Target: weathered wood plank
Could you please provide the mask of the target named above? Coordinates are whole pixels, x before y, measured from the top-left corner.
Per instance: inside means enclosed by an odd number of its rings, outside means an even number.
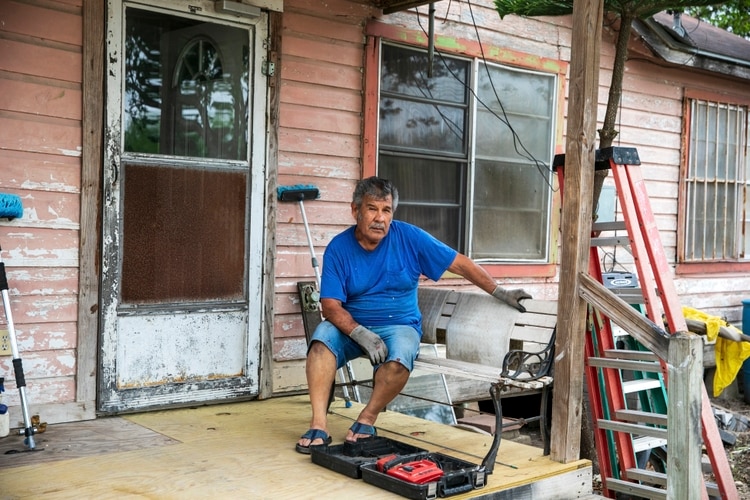
[[[20,353],[23,362],[24,374],[29,386],[33,384],[30,382],[35,379],[54,379],[64,377],[73,377],[75,374],[76,352],[72,349],[67,350],[37,351]],[[9,387],[15,389],[15,376],[13,373],[10,356],[4,356],[0,358],[0,367],[8,376],[5,378],[10,382]]]
[[[6,271],[10,297],[21,296],[48,295],[66,295],[78,293],[78,272],[76,268],[66,267],[17,267],[9,262],[6,265]]]
[[[64,118],[75,120],[80,120],[82,111],[82,96],[80,88],[68,88],[33,82],[25,81],[19,78],[14,78],[8,73],[1,73],[0,78],[0,85],[4,89],[0,94],[0,109],[11,111]]]
[[[349,21],[360,22],[365,19],[374,15],[378,10],[365,2],[352,2],[345,0],[295,0],[285,4],[285,13],[306,13],[316,16],[320,16],[329,19],[345,20]],[[325,16],[320,15],[325,12]]]
[[[311,84],[304,82],[287,81],[282,83],[280,99],[282,103],[297,104],[317,107],[323,109],[336,109],[346,111],[361,113],[362,105],[362,98],[360,92],[349,89],[344,89]]]
[[[0,178],[0,187],[6,191],[7,189],[35,191],[50,191],[70,193],[80,192],[81,164],[80,158],[73,156],[64,156],[49,154],[41,154],[25,151],[14,151],[0,148],[0,164],[4,173]]]
[[[279,179],[279,185],[284,184],[283,178],[289,176],[299,177],[306,176],[306,180],[308,184],[312,178],[317,183],[319,178],[327,182],[337,179],[345,180],[350,179],[350,190],[354,188],[354,180],[359,172],[359,163],[357,159],[349,157],[333,156],[324,154],[313,155],[292,150],[279,151],[279,165],[281,169]]]
[[[313,15],[287,10],[287,14],[284,18],[284,37],[290,34],[303,34],[330,40],[338,40],[362,45],[364,37],[361,23],[343,22],[335,18],[328,18],[320,17],[320,13]]]
[[[635,338],[650,350],[662,359],[666,359],[670,337],[664,330],[607,289],[600,283],[596,281],[587,274],[583,273],[579,276],[580,289],[579,293],[582,298]]]
[[[80,199],[78,194],[74,193],[32,190],[13,190],[21,197],[24,210],[24,217],[16,220],[19,225],[32,225],[36,228],[61,229],[79,229],[78,221],[80,214]]]
[[[119,417],[109,417],[87,422],[49,425],[45,433],[37,434],[35,440],[38,448],[43,449],[45,453],[23,453],[15,455],[3,465],[17,467],[27,465],[36,465],[49,462],[101,455],[117,450],[121,452],[144,449],[178,443],[178,441]],[[0,456],[10,450],[22,450],[22,438],[14,439],[10,438],[0,442]],[[44,414],[40,412],[40,417],[45,418]]]
[[[25,35],[71,44],[81,45],[83,33],[82,26],[82,20],[79,9],[72,9],[54,8],[55,4],[37,5],[10,0],[0,1],[0,17],[3,21],[2,26],[3,31],[16,34]]]
[[[281,70],[286,80],[298,81],[348,89],[360,89],[362,80],[361,68],[346,66],[341,66],[331,63],[324,63],[323,62],[289,56],[282,60],[282,66]]]
[[[345,157],[352,157],[359,150],[361,141],[359,136],[354,135],[332,134],[326,132],[308,131],[301,129],[280,128],[279,133],[279,142],[282,149],[299,153],[329,155]]]
[[[63,50],[20,42],[19,41],[0,38],[0,53],[7,54],[14,54],[15,57],[6,57],[0,58],[0,69],[16,73],[33,75],[80,83],[82,78],[82,61],[80,51]]]
[[[7,149],[67,156],[81,156],[81,133],[80,122],[43,117],[37,117],[29,115],[0,111],[0,127],[4,132],[0,137],[0,149]]]
[[[273,358],[274,362],[279,362],[297,360],[301,360],[306,357],[307,349],[307,343],[304,334],[304,328],[300,321],[300,329],[301,337],[273,339]]]
[[[76,295],[70,295],[35,295],[19,297],[13,296],[10,301],[14,322],[18,328],[27,323],[57,323],[77,320],[77,304]]]
[[[701,465],[702,452],[701,413],[703,382],[703,346],[701,338],[693,334],[677,333],[670,339],[668,353],[668,436],[669,450],[667,464],[668,475],[667,490],[667,498],[697,498],[703,489],[703,477]]]
[[[593,168],[596,143],[597,99],[603,7],[601,0],[576,0],[573,5],[573,36],[571,45],[570,94],[568,102],[568,119],[564,184],[564,200],[562,204],[561,255],[555,373],[556,385],[553,398],[551,444],[551,455],[554,460],[566,462],[578,459],[580,446],[581,413],[583,381],[584,336],[580,333],[585,331],[586,304],[577,294],[579,275],[587,270],[592,214]]]
[[[2,245],[3,253],[7,267],[78,267],[78,255],[79,233],[73,230],[48,228],[21,228],[5,225],[0,225],[0,241]]]
[[[30,414],[39,414],[43,421],[52,422],[61,420],[48,420],[48,415],[43,411],[52,410],[56,407],[66,407],[75,400],[75,379],[74,375],[63,377],[47,377],[26,375],[26,388],[29,410]],[[10,407],[11,427],[20,428],[23,421],[18,391],[15,386],[15,381],[11,380],[7,386],[4,395],[4,403]],[[22,357],[25,369],[25,355]]]
[[[284,41],[284,54],[321,62],[338,64],[361,69],[363,60],[363,49],[361,36],[357,43],[347,43],[328,39],[316,40],[309,37],[301,38],[303,35],[297,36],[293,33],[286,33]]]
[[[356,129],[361,126],[361,118],[360,113],[356,113],[334,109],[322,109],[305,105],[281,104],[280,125],[284,127],[331,133],[344,134]]]

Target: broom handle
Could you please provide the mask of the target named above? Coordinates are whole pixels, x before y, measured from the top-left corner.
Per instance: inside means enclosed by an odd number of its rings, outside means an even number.
[[[314,248],[310,231],[307,219],[303,200],[300,198],[299,203],[300,209],[307,238],[310,252],[311,256],[312,265],[316,278],[319,291],[320,290],[321,284],[321,277],[320,272],[318,267],[318,263]]]
[[[24,433],[26,437],[26,443],[31,450],[35,449],[35,442],[33,436],[34,432],[33,425],[31,421],[25,389],[25,377],[17,343],[10,303],[7,278],[4,262],[0,256],[0,289],[6,320],[11,348],[12,358],[17,389],[18,389],[25,428]]]

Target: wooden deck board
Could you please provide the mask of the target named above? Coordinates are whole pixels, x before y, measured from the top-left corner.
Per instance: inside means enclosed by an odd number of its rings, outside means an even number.
[[[128,447],[116,444],[92,446],[93,455],[34,463],[10,467],[14,455],[0,456],[0,481],[2,498],[145,498],[355,498],[401,498],[358,480],[351,479],[312,463],[309,457],[294,452],[294,443],[307,426],[310,414],[307,395],[246,402],[152,412],[126,416],[122,419],[141,428],[132,430],[134,436],[140,435],[141,444]],[[452,497],[456,499],[475,498],[541,481],[562,478],[556,488],[572,488],[579,493],[565,497],[574,498],[590,493],[590,462],[583,460],[561,465],[542,456],[541,449],[509,441],[502,441],[496,465],[486,487],[469,494]],[[388,411],[378,419],[379,434],[432,451],[439,451],[479,464],[490,446],[492,437]],[[361,406],[356,403],[348,409],[341,400],[332,403],[328,426],[335,443],[341,442]],[[58,424],[37,437],[56,432],[63,434],[65,424]],[[45,451],[25,454],[24,461],[42,455]]]

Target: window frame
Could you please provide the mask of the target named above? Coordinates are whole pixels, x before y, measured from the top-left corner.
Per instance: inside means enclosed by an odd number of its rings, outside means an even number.
[[[367,40],[365,58],[365,75],[362,176],[376,175],[378,154],[378,125],[381,40],[424,49],[428,44],[424,32],[386,24],[372,19],[366,27]],[[564,152],[563,134],[568,62],[550,59],[505,48],[483,44],[470,40],[441,35],[435,41],[435,49],[452,56],[483,59],[487,62],[557,75],[555,120],[556,124],[553,134],[556,154]],[[551,175],[553,185],[549,223],[549,252],[547,262],[535,262],[517,263],[509,262],[480,264],[494,277],[510,278],[519,277],[552,277],[556,275],[559,249],[560,199],[556,175]]]
[[[688,193],[688,186],[687,177],[688,173],[691,142],[690,132],[692,121],[692,100],[701,100],[716,103],[723,103],[738,106],[747,106],[750,113],[750,99],[736,94],[714,92],[696,89],[685,89],[683,96],[683,119],[681,145],[682,149],[679,174],[679,191],[677,222],[676,274],[687,275],[694,274],[750,272],[750,254],[746,255],[746,259],[704,261],[686,261],[687,228],[686,230],[688,207],[687,203]],[[750,126],[750,117],[746,112],[746,134]],[[739,232],[736,237],[741,239],[742,233],[738,226]],[[748,186],[748,194],[750,194],[750,186]],[[745,214],[746,220],[750,214]],[[746,185],[750,180],[746,179]]]

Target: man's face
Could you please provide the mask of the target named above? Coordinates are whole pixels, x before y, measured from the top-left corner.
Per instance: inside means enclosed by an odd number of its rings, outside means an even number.
[[[387,235],[393,216],[392,198],[390,195],[383,199],[376,199],[366,194],[362,201],[361,208],[352,203],[352,213],[356,221],[356,226],[355,235],[362,246],[367,249],[373,249]]]

